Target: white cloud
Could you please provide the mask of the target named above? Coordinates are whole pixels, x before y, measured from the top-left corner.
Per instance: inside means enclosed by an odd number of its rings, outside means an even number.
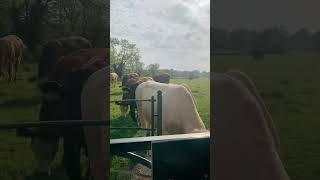
[[[209,27],[210,17],[210,0],[111,0],[111,37],[125,38],[134,43],[141,49],[141,60],[146,64],[157,62],[163,68],[171,68],[183,70],[209,70],[210,58],[210,31]]]

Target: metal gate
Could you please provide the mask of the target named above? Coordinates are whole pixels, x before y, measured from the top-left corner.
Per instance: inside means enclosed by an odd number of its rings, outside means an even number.
[[[147,131],[151,131],[151,136],[154,136],[156,130],[158,136],[161,135],[162,135],[162,93],[163,92],[159,91],[157,93],[157,101],[153,95],[150,99],[135,99],[119,100],[109,101],[113,103],[122,102],[139,102],[137,101],[148,103],[146,102],[150,102],[151,104],[151,128],[130,127],[110,127],[110,130],[134,130]],[[154,106],[156,101],[157,103],[157,114],[155,114],[155,110]],[[157,121],[156,124],[156,129],[155,126],[155,117]]]

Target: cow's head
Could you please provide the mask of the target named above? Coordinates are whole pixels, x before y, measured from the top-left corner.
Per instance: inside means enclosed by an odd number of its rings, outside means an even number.
[[[127,84],[130,79],[139,77],[140,76],[136,73],[131,73],[124,75],[122,78],[122,83],[121,87],[123,87],[127,86]]]
[[[127,85],[122,88],[123,93],[122,100],[135,99],[135,94],[136,88],[142,83],[150,80],[154,80],[150,77],[135,77],[129,79],[126,84]],[[122,114],[126,114],[128,110],[128,106],[130,106],[130,115],[132,119],[136,122],[135,114],[136,106],[136,102],[132,101],[133,102],[128,102],[118,102],[117,105],[120,105],[120,109],[122,113]]]

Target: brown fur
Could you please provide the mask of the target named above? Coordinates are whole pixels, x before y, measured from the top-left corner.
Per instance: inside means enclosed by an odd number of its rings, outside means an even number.
[[[82,49],[74,52],[66,56],[61,57],[55,65],[52,71],[48,77],[49,81],[56,81],[61,82],[66,74],[75,70],[81,67],[94,58],[101,58],[105,59],[109,57],[109,53],[108,49],[104,48],[95,48],[93,49]]]
[[[162,74],[156,75],[152,78],[157,82],[164,83],[168,84],[170,81],[170,75],[166,73],[164,73]]]
[[[92,48],[92,44],[86,39],[82,37],[78,36],[72,36],[68,37],[65,37],[51,40],[46,43],[43,47],[38,68],[38,76],[39,80],[47,80],[49,74],[52,70],[52,69],[60,57],[67,55],[68,55],[73,52],[78,53],[77,50],[82,49]]]
[[[125,87],[127,85],[127,81],[131,79],[131,78],[135,78],[140,76],[136,73],[130,73],[128,74],[123,76],[122,81],[122,87]]]
[[[16,81],[16,77],[19,65],[21,62],[23,58],[23,52],[26,47],[23,42],[20,38],[14,35],[8,35],[6,36],[1,38],[0,41],[0,55],[1,53],[0,62],[0,76],[8,75],[8,81]]]

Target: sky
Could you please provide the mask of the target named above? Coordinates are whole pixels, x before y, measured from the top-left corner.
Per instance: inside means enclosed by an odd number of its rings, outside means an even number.
[[[301,28],[305,28],[311,31],[320,30],[320,20],[319,22],[320,13],[319,9],[320,5],[320,0],[211,0],[212,10],[212,14],[211,25],[213,26],[227,28],[227,29],[240,28],[258,29],[265,28],[275,26],[284,26],[289,31],[293,32]]]
[[[110,19],[111,37],[124,38],[137,45],[140,50],[141,60],[145,65],[153,63],[159,63],[161,68],[181,70],[192,70],[209,71],[210,67],[210,0],[110,0]]]

